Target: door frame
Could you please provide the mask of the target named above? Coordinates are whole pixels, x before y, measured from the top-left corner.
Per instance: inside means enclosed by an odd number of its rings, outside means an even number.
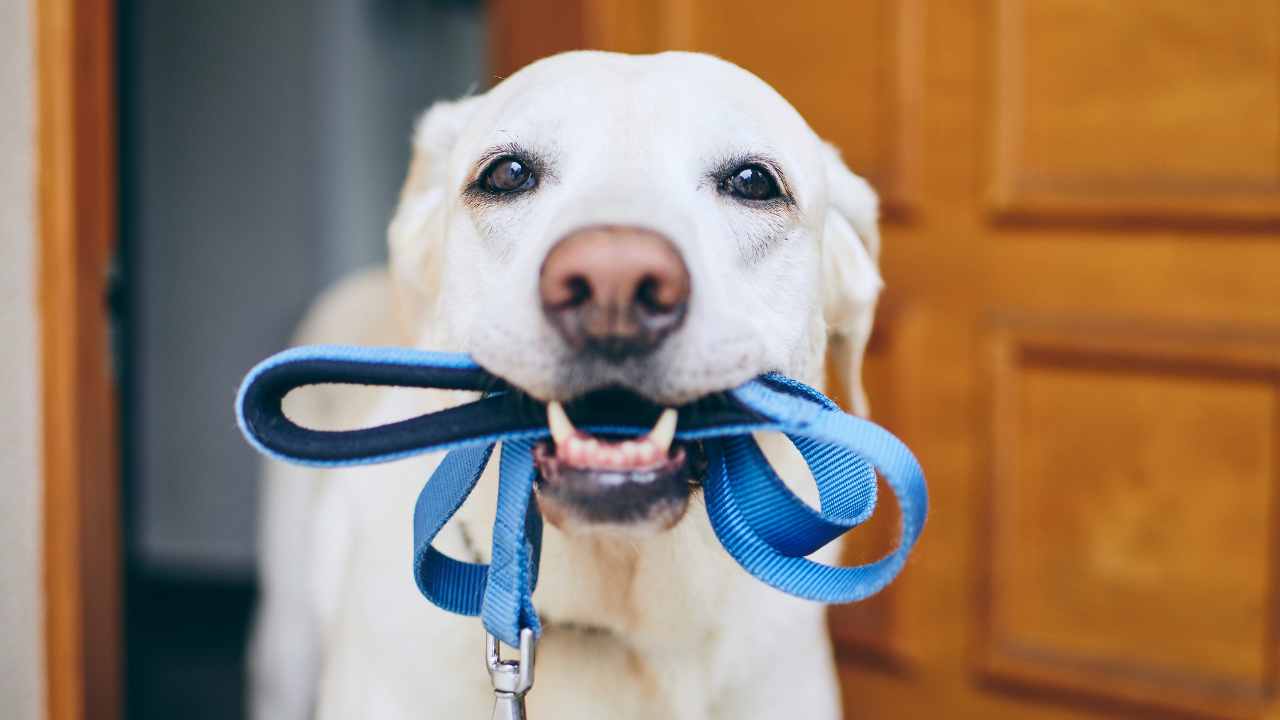
[[[41,0],[31,3],[36,66],[36,88],[38,267],[41,390],[42,544],[44,619],[45,709],[48,720],[117,720],[122,714],[122,626],[121,531],[115,379],[110,355],[108,292],[118,227],[116,6],[113,0]]]

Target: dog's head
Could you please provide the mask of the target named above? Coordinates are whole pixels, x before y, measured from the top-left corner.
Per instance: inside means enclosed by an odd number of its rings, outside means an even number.
[[[611,525],[663,528],[680,517],[696,470],[696,448],[670,444],[675,416],[661,410],[728,389],[769,370],[820,382],[829,335],[840,337],[836,371],[847,378],[855,411],[866,411],[858,374],[879,288],[876,196],[780,95],[758,78],[729,63],[700,54],[676,53],[642,56],[577,51],[536,62],[482,95],[436,105],[421,119],[415,138],[415,155],[390,232],[392,263],[410,331],[424,346],[465,351],[517,390],[547,402],[555,442],[538,449],[542,511],[564,529]],[[626,442],[584,434],[572,425],[575,403],[623,404],[656,423],[651,435]]]

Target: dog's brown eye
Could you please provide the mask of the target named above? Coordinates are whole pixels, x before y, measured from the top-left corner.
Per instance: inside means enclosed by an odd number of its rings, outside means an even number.
[[[492,162],[485,170],[481,179],[482,186],[488,191],[494,193],[507,193],[522,192],[530,189],[536,184],[536,177],[528,164],[518,158],[512,157],[503,157]]]
[[[735,170],[723,180],[723,191],[746,200],[761,201],[777,198],[781,194],[777,183],[771,173],[761,166],[756,164],[749,164]]]

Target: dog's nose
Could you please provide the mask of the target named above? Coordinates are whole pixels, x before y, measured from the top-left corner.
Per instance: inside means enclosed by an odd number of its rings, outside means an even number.
[[[559,241],[548,254],[542,268],[539,287],[543,311],[571,347],[616,361],[649,353],[683,322],[690,293],[690,276],[677,248],[661,234],[640,228],[601,226],[576,231]]]

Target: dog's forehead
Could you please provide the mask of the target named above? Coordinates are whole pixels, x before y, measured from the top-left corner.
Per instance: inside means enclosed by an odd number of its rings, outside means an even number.
[[[684,140],[705,146],[710,138],[725,144],[764,144],[784,152],[803,152],[815,140],[810,128],[790,104],[763,80],[735,65],[705,54],[676,52],[648,55],[581,51],[554,56],[535,63],[509,77],[488,93],[468,135],[478,147],[532,137],[565,142],[582,133],[611,134],[624,133],[633,144],[650,145],[645,140],[668,143]]]

